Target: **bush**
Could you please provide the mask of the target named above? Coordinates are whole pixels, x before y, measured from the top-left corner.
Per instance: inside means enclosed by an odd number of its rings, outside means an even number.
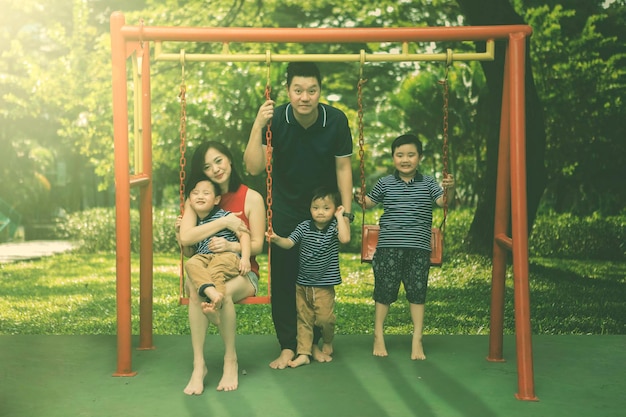
[[[626,216],[601,217],[597,215],[582,218],[569,214],[551,214],[539,214],[529,240],[529,252],[530,256],[573,259],[622,260],[626,258],[625,230]],[[81,251],[89,252],[100,251],[115,251],[115,208],[96,208],[87,211],[74,213],[58,226],[58,235],[63,238],[81,242]],[[155,209],[153,217],[153,251],[159,253],[178,252],[178,247],[173,230],[178,209]],[[461,252],[464,245],[465,238],[473,217],[473,211],[469,209],[457,209],[449,211],[445,227],[444,253],[452,253]],[[345,252],[360,253],[362,216],[358,207],[355,211],[355,220],[351,226],[352,240],[341,249]],[[139,216],[137,210],[131,210],[131,251],[138,252],[139,247]],[[371,210],[366,213],[365,224],[376,224],[382,212],[378,210]],[[443,215],[442,210],[435,210],[434,215],[434,225],[439,226]]]
[[[590,259],[620,261],[626,259],[626,215],[602,217],[597,214],[586,217],[578,217],[568,213],[561,214],[549,213],[538,216],[533,228],[529,241],[529,253],[535,256],[574,259]]]
[[[73,213],[67,216],[66,220],[57,226],[57,235],[62,238],[75,241],[80,244],[79,252],[114,252],[116,248],[115,208],[95,208],[86,211]],[[155,209],[153,216],[153,252],[166,253],[179,251],[175,237],[174,226],[178,211],[174,209]],[[131,251],[135,253],[139,252],[139,211],[132,209],[131,214],[131,230],[130,237]]]

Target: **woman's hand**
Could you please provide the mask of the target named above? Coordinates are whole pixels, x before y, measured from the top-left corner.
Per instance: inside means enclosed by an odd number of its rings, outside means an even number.
[[[183,216],[182,215],[178,215],[176,220],[175,223],[175,232],[178,234],[180,231],[180,229],[182,221]]]
[[[236,234],[243,233],[250,233],[250,231],[243,220],[238,216],[242,214],[240,211],[236,213],[231,213],[221,219],[224,223],[224,227],[227,228]]]

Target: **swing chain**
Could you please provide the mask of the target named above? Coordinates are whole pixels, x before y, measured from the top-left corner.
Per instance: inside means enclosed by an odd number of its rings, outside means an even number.
[[[179,96],[181,109],[180,116],[180,158],[179,163],[180,167],[179,176],[180,183],[179,184],[179,198],[180,212],[182,215],[184,211],[185,193],[185,181],[186,175],[185,171],[186,163],[186,117],[187,119],[186,110],[186,86],[184,80],[184,72],[183,75],[183,82],[181,83]]]
[[[267,177],[266,175],[267,197],[266,195],[267,213],[268,229],[272,231],[272,188],[273,184],[272,175],[272,155],[273,151],[272,142],[272,132],[271,128],[272,120],[270,119],[267,123],[265,135],[266,141],[266,169]],[[271,100],[271,87],[269,71],[269,65],[268,67],[268,76],[265,91],[265,96],[266,100]]]
[[[267,223],[267,230],[273,233],[273,227],[272,223],[273,215],[272,206],[273,202],[272,198],[273,192],[273,181],[272,172],[273,168],[272,157],[273,153],[272,140],[272,132],[271,127],[272,123],[272,119],[269,119],[266,126],[265,138],[266,140],[266,187],[267,191],[266,198],[267,211],[266,209]],[[270,52],[267,50],[267,69],[265,93],[265,100],[271,100],[271,63]],[[268,244],[267,266],[268,270],[268,289],[271,276],[271,244]]]
[[[448,141],[449,131],[448,127],[449,117],[449,90],[448,77],[449,69],[452,64],[452,53],[450,49],[448,49],[447,54],[448,57],[446,63],[443,80],[439,81],[442,86],[443,94],[443,152],[442,156],[443,162],[443,178],[446,178],[448,174]],[[445,224],[445,220],[447,216],[448,206],[448,192],[447,188],[444,188],[443,200],[444,204],[443,208],[444,212],[444,219],[442,225],[443,227]]]
[[[361,203],[362,213],[362,224],[365,224],[365,199],[364,197],[366,192],[365,175],[365,167],[364,134],[363,111],[363,87],[367,80],[363,78],[364,52],[362,49],[361,54],[361,61],[359,79],[357,86],[357,99],[358,109],[357,113],[358,117],[358,129],[359,135],[358,139],[359,147],[359,159],[361,187],[361,193],[362,199]]]
[[[182,72],[179,96],[180,102],[180,143],[179,147],[180,157],[179,163],[180,167],[179,174],[179,208],[181,216],[184,212],[185,196],[185,183],[186,175],[185,171],[186,163],[186,126],[187,122],[186,105],[186,88],[184,66],[184,52],[181,51]],[[181,304],[188,304],[188,299],[186,296],[183,282],[184,272],[184,255],[182,245],[180,249],[179,276],[179,299]]]

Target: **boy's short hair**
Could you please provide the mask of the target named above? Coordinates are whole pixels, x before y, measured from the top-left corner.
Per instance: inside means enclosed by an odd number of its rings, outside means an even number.
[[[410,134],[404,134],[399,136],[392,142],[391,149],[391,154],[393,155],[396,149],[400,146],[407,144],[413,144],[415,145],[420,156],[423,154],[423,147],[422,143],[416,135]]]
[[[214,193],[216,197],[221,195],[221,191],[219,185],[216,183],[203,173],[198,173],[195,175],[191,175],[188,179],[185,185],[185,197],[188,198],[191,192],[199,182],[206,181],[210,182],[214,189]]]
[[[321,74],[318,67],[315,63],[311,62],[292,62],[288,63],[286,75],[287,87],[290,86],[292,81],[295,76],[308,77],[314,77],[317,79],[320,90],[322,87],[322,83]]]
[[[320,186],[313,190],[311,202],[312,202],[318,199],[330,198],[337,208],[340,204],[341,206],[341,201],[340,196],[337,190],[333,188],[325,186]]]

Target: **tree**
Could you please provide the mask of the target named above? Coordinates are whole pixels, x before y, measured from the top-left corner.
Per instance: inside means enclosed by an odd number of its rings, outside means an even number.
[[[490,253],[493,243],[493,220],[495,213],[495,192],[499,138],[501,101],[504,76],[504,45],[500,41],[496,48],[495,60],[491,62],[483,62],[482,66],[486,79],[489,92],[489,102],[487,110],[491,116],[487,144],[486,176],[479,197],[475,215],[467,237],[470,249],[486,253]],[[541,104],[535,87],[530,61],[529,46],[527,42],[526,49],[526,126],[527,192],[528,225],[530,233],[546,184],[545,153],[545,143],[546,139],[544,117]],[[516,24],[524,24],[522,18],[517,14],[508,0],[490,0],[486,1],[468,0],[457,0],[469,24],[473,25]]]
[[[596,211],[605,215],[618,214],[626,205],[626,193],[620,183],[609,179],[625,177],[626,145],[623,139],[626,135],[626,127],[620,122],[626,115],[623,99],[626,88],[626,71],[624,65],[626,50],[623,28],[626,6],[605,8],[597,1],[571,5],[566,9],[559,5],[540,5],[526,10],[526,18],[536,31],[530,41],[535,58],[533,68],[541,81],[537,85],[547,117],[547,154],[549,182],[545,197],[546,204],[557,212],[570,212],[581,215],[588,215]]]

